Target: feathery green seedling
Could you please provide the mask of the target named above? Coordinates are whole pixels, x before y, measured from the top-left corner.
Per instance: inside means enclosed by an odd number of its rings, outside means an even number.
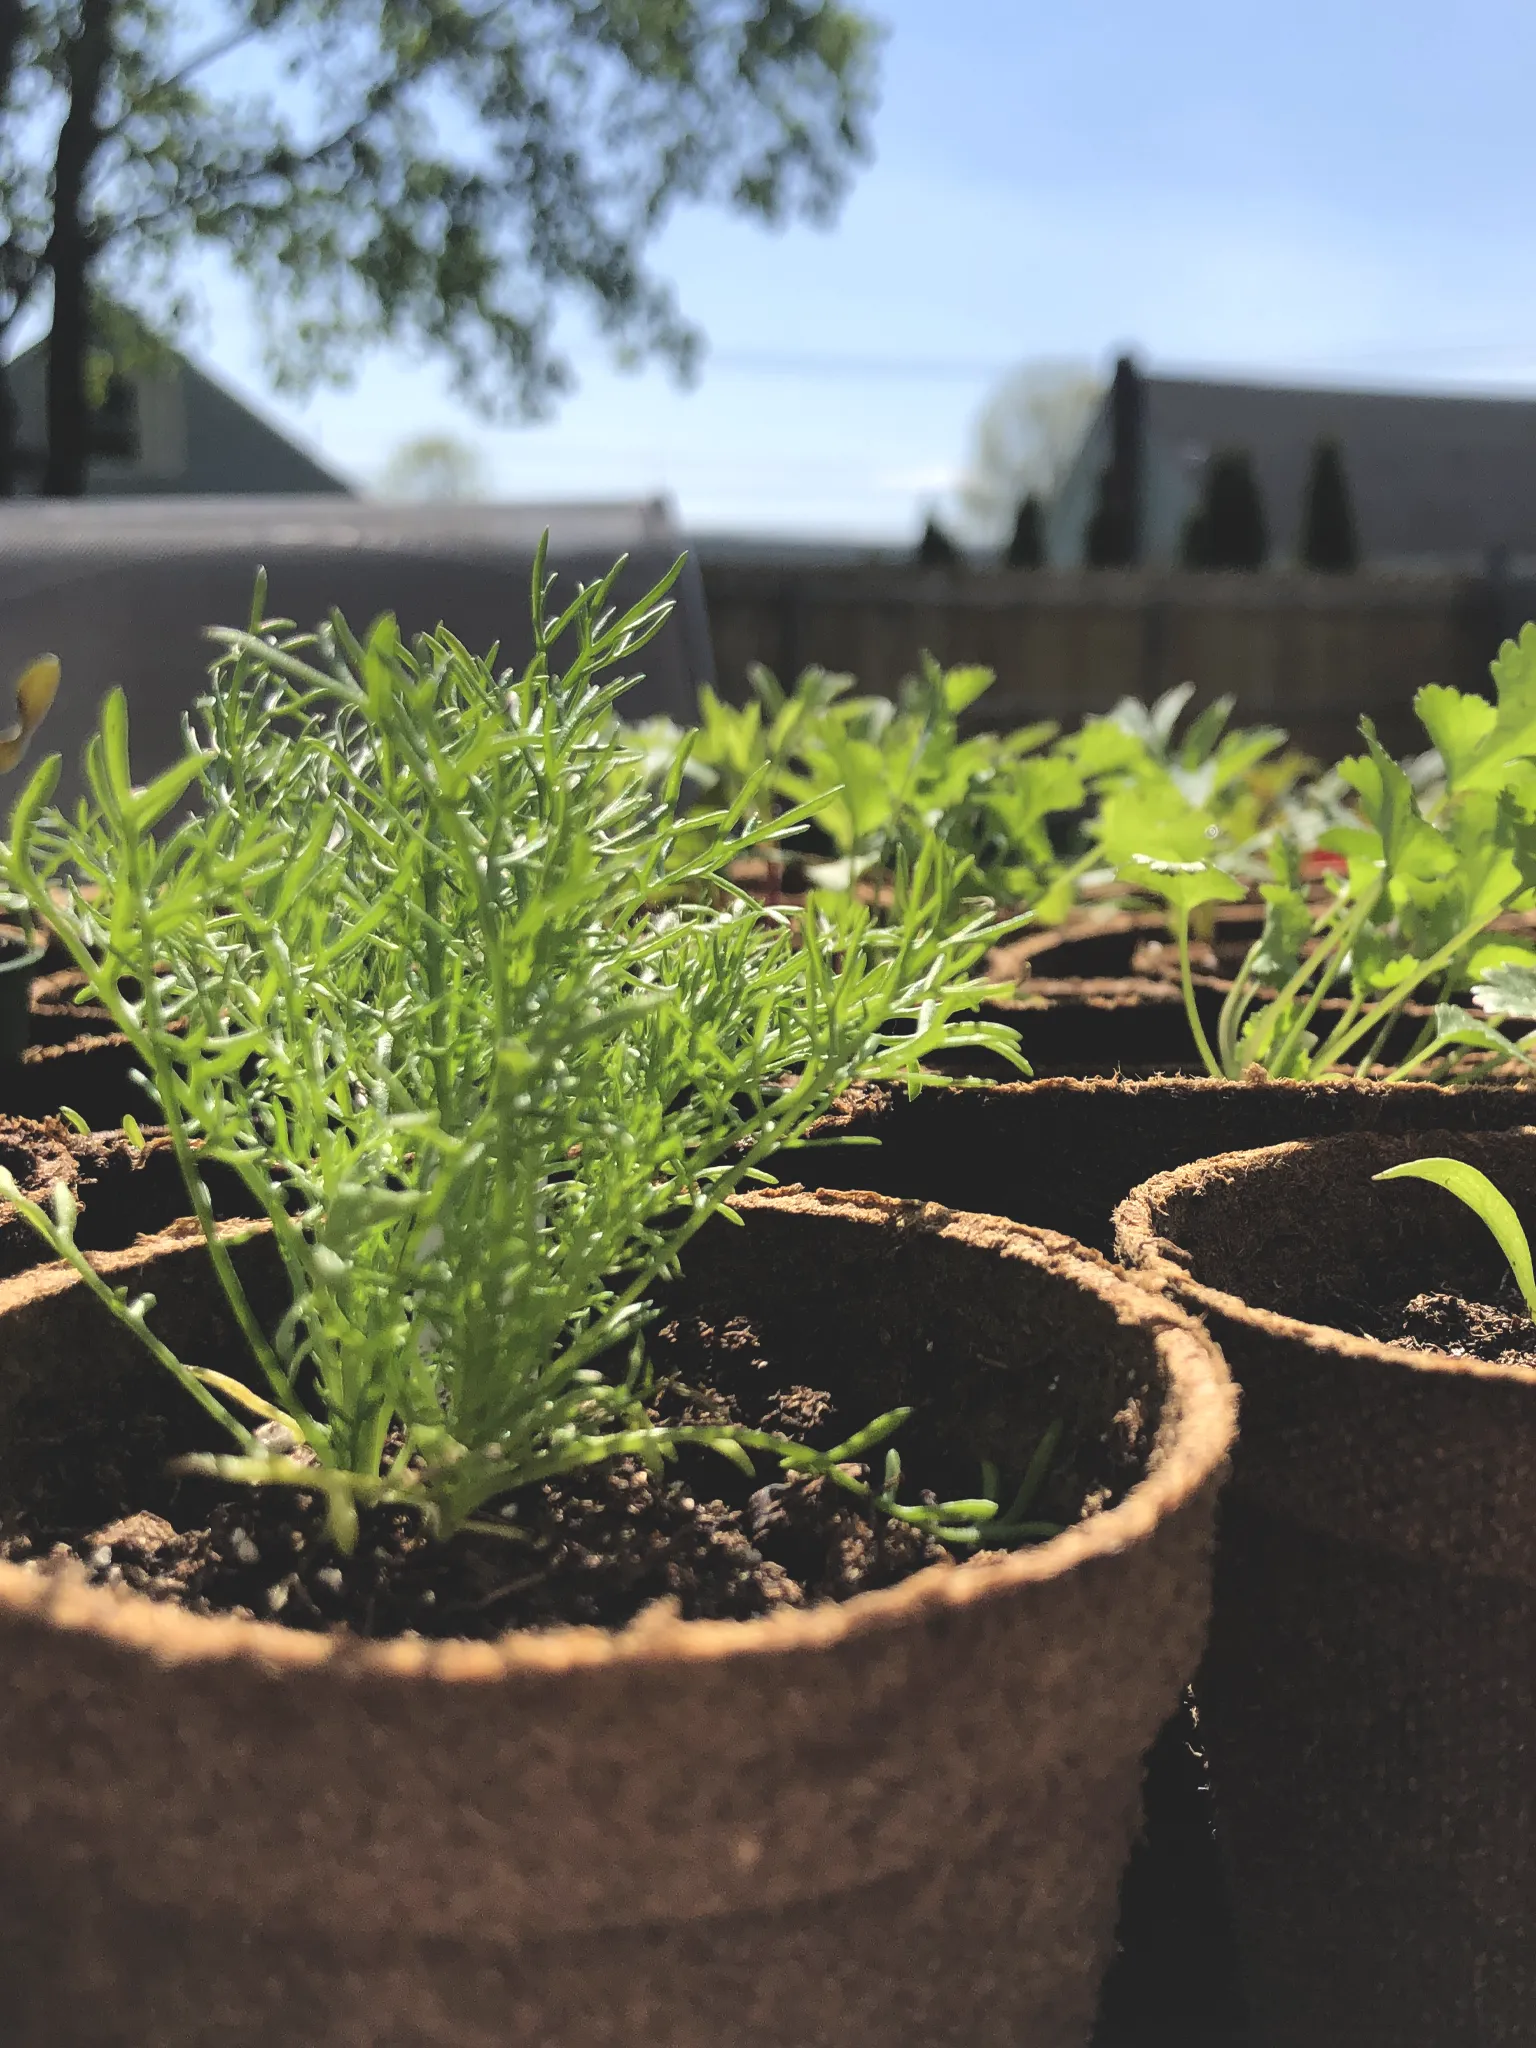
[[[1426,1157],[1391,1168],[1373,1176],[1376,1182],[1412,1178],[1440,1186],[1464,1203],[1490,1231],[1504,1256],[1525,1303],[1528,1317],[1536,1321],[1536,1275],[1527,1234],[1510,1202],[1484,1173],[1465,1162],[1447,1157]]]
[[[898,864],[882,919],[847,894],[815,895],[795,914],[755,903],[729,882],[730,865],[757,842],[755,775],[717,811],[679,818],[680,751],[661,790],[650,789],[614,717],[626,681],[613,674],[661,625],[666,583],[617,618],[606,610],[617,570],[552,617],[541,548],[532,585],[535,656],[521,676],[500,674],[442,631],[406,647],[386,617],[359,643],[338,618],[318,639],[262,623],[231,633],[184,760],[143,789],[133,782],[124,697],[110,693],[85,759],[90,798],[69,816],[50,806],[59,763],[44,763],[15,808],[4,862],[12,883],[50,923],[138,1053],[248,1355],[244,1373],[175,1357],[153,1332],[152,1304],[118,1299],[75,1246],[67,1200],[51,1215],[3,1190],[230,1435],[234,1451],[194,1462],[230,1480],[322,1491],[338,1545],[352,1544],[360,1505],[409,1502],[440,1535],[470,1525],[515,1532],[518,1489],[624,1454],[658,1465],[685,1442],[816,1472],[953,1541],[976,1541],[993,1502],[906,1506],[841,1469],[882,1445],[905,1416],[897,1409],[826,1453],[740,1429],[653,1425],[642,1336],[650,1297],[700,1227],[859,1076],[919,1082],[918,1062],[937,1049],[973,1044],[1019,1063],[1013,1033],[962,1021],[986,986],[971,973],[999,932],[967,864],[933,838]],[[292,1300],[275,1329],[264,1328],[242,1286],[198,1169],[205,1158],[232,1169],[272,1229]],[[781,835],[810,815],[802,807],[774,820]]]

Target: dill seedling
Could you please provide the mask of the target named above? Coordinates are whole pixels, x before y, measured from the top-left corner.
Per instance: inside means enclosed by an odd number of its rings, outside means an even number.
[[[235,1482],[289,1484],[324,1493],[335,1543],[351,1548],[361,1505],[408,1502],[440,1537],[470,1525],[508,1532],[518,1489],[625,1454],[658,1466],[683,1443],[707,1445],[748,1470],[753,1452],[818,1473],[955,1542],[976,1540],[995,1503],[900,1504],[893,1458],[878,1489],[842,1469],[883,1445],[907,1413],[896,1409],[826,1453],[737,1427],[659,1427],[648,1417],[642,1333],[650,1295],[700,1227],[857,1077],[908,1079],[931,1051],[970,1043],[1019,1062],[1013,1033],[961,1020],[987,985],[970,974],[1000,933],[968,867],[933,837],[897,867],[893,902],[878,921],[848,893],[815,895],[794,914],[756,904],[728,879],[762,809],[750,774],[722,810],[681,816],[682,749],[662,789],[652,788],[614,714],[627,682],[616,672],[661,625],[669,579],[621,616],[606,611],[616,571],[554,615],[541,547],[532,583],[534,657],[520,675],[501,674],[441,630],[407,647],[387,617],[359,642],[339,619],[316,637],[260,621],[260,586],[249,631],[229,631],[182,761],[144,789],[133,784],[124,697],[109,694],[85,761],[90,797],[70,816],[51,806],[59,762],[44,763],[15,807],[5,865],[10,881],[57,934],[137,1052],[248,1357],[219,1363],[179,1359],[153,1332],[153,1302],[119,1299],[74,1245],[68,1201],[49,1214],[3,1190],[234,1440],[194,1465]],[[233,1169],[272,1231],[292,1299],[275,1328],[263,1327],[243,1289],[199,1171],[205,1159]],[[802,807],[772,821],[779,839],[810,814]],[[1013,1536],[1049,1533],[1009,1515]]]

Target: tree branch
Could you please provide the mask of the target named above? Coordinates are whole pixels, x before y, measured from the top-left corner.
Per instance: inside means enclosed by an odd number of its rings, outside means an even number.
[[[190,57],[174,72],[158,83],[157,90],[162,93],[174,92],[203,68],[260,36],[262,31],[254,22],[247,21],[243,26],[210,43]],[[99,131],[99,139],[103,142],[114,139],[124,130],[139,110],[129,105],[117,121]],[[0,8],[18,4],[18,0],[0,0]]]

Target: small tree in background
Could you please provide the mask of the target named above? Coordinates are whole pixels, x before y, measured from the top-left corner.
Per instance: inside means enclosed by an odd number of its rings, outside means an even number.
[[[917,564],[924,567],[958,567],[962,561],[960,550],[931,514],[927,519],[916,553]]]
[[[385,498],[444,503],[483,500],[488,494],[487,469],[479,449],[451,433],[426,433],[404,441],[394,450],[381,473],[377,494]]]
[[[1045,549],[1041,506],[1037,496],[1031,492],[1020,502],[1013,532],[1003,558],[1007,567],[1020,569],[1037,569],[1045,566]]]
[[[1360,556],[1359,541],[1341,447],[1332,437],[1320,437],[1314,444],[1303,495],[1299,555],[1303,566],[1326,573],[1349,573],[1358,569]]]
[[[1206,466],[1201,500],[1184,525],[1182,553],[1184,567],[1202,570],[1257,570],[1263,566],[1268,556],[1268,531],[1262,501],[1250,456],[1245,450],[1219,450]]]
[[[1030,495],[1049,505],[1079,455],[1085,437],[1105,395],[1104,382],[1088,365],[1067,361],[1036,360],[1011,372],[988,397],[974,423],[968,462],[958,487],[958,509],[972,537],[984,546],[1005,546],[1021,502]]]

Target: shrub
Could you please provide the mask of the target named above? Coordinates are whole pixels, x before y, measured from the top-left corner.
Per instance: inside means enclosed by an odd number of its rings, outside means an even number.
[[[1258,570],[1268,558],[1268,532],[1261,496],[1250,457],[1245,450],[1232,449],[1214,453],[1206,468],[1201,499],[1185,525],[1182,548],[1184,566],[1199,570]]]
[[[1305,567],[1328,573],[1351,573],[1359,566],[1359,544],[1341,447],[1335,439],[1321,437],[1314,445],[1303,497],[1299,557]]]

